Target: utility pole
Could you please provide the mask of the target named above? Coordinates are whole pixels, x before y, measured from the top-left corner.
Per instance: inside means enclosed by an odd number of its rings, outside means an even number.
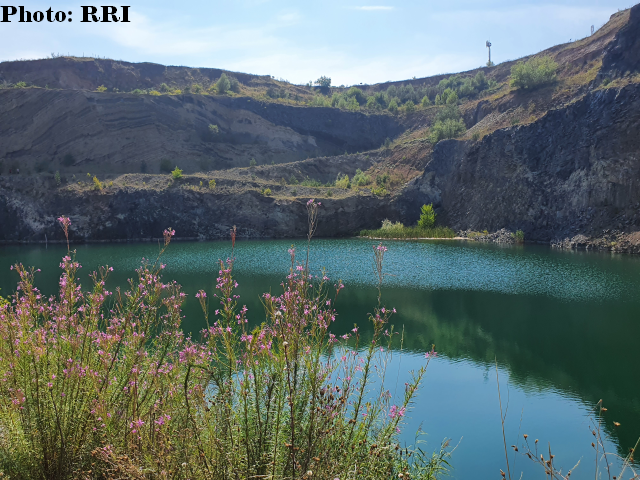
[[[595,34],[594,33],[594,25],[592,25],[591,28],[591,35]]]
[[[487,66],[490,67],[493,65],[491,59],[491,46],[492,46],[491,42],[487,40],[486,42],[486,46],[488,49],[488,59]]]

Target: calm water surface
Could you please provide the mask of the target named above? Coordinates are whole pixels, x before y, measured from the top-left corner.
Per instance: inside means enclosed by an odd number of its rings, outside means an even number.
[[[604,429],[609,450],[623,454],[640,437],[640,259],[633,257],[553,251],[543,247],[503,247],[442,241],[438,242],[386,242],[384,303],[399,310],[392,320],[398,330],[404,328],[404,349],[395,351],[389,368],[391,393],[402,387],[410,370],[423,365],[425,352],[434,344],[440,356],[430,364],[427,376],[402,435],[409,443],[419,427],[426,433],[427,448],[436,449],[445,437],[459,445],[452,458],[454,478],[494,478],[505,465],[494,361],[497,357],[503,405],[509,409],[505,426],[508,446],[518,442],[519,431],[539,440],[546,451],[550,442],[556,463],[568,470],[581,460],[575,478],[593,477],[594,453],[591,447],[590,421],[595,403],[602,398],[608,410]],[[356,322],[363,328],[377,298],[372,267],[372,240],[313,240],[310,263],[317,269],[324,267],[331,279],[341,279],[347,288],[340,293],[337,304],[339,316],[333,328],[336,334],[350,330]],[[258,296],[265,291],[279,292],[282,279],[288,273],[290,241],[244,241],[236,243],[236,269],[242,302],[248,305],[251,320],[258,323],[265,318]],[[163,260],[167,265],[165,279],[176,279],[190,296],[184,306],[184,330],[195,333],[203,327],[202,314],[193,296],[199,288],[214,290],[218,259],[229,256],[229,242],[173,243]],[[14,291],[17,277],[8,267],[16,262],[39,267],[38,282],[44,293],[55,293],[59,273],[58,262],[67,249],[59,246],[4,246],[0,248],[0,289],[6,295]],[[115,268],[109,286],[124,285],[143,257],[154,258],[159,248],[154,244],[78,245],[77,258],[83,265],[83,278],[97,266],[107,264]],[[524,457],[510,455],[512,472],[524,472],[524,478],[543,478],[544,474]],[[305,249],[303,242],[296,242],[299,254]]]

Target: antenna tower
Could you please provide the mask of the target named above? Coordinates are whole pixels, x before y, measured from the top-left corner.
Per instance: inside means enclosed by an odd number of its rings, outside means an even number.
[[[487,66],[492,66],[491,57],[491,46],[492,46],[491,42],[487,40],[486,42],[486,46],[488,49],[488,59]]]

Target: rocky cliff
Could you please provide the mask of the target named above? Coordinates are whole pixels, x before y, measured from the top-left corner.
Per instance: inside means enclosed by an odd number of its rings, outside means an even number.
[[[260,164],[289,162],[315,156],[361,151],[379,147],[387,137],[393,137],[403,130],[399,120],[387,115],[369,115],[344,111],[333,108],[308,108],[261,102],[253,99],[197,95],[173,95],[157,96],[30,88],[0,90],[0,160],[6,170],[21,168],[23,173],[47,171],[105,173],[158,172],[163,158],[188,172],[248,166],[252,158]],[[217,133],[210,131],[210,124],[218,128]]]
[[[416,204],[434,203],[443,222],[459,230],[496,230],[503,227],[523,230],[528,240],[546,242],[579,234],[600,235],[605,230],[616,229],[631,232],[640,230],[640,85],[632,84],[625,87],[596,90],[565,108],[551,111],[534,123],[499,130],[477,142],[449,140],[438,143],[423,174],[408,184],[395,203],[406,223],[417,220]]]

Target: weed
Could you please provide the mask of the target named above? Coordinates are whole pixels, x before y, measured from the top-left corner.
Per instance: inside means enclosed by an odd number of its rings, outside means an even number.
[[[183,170],[180,169],[176,166],[174,170],[171,172],[172,178],[176,180],[179,179],[183,178]]]
[[[212,190],[216,188],[216,181],[213,177],[210,181],[209,179],[209,190]]]

